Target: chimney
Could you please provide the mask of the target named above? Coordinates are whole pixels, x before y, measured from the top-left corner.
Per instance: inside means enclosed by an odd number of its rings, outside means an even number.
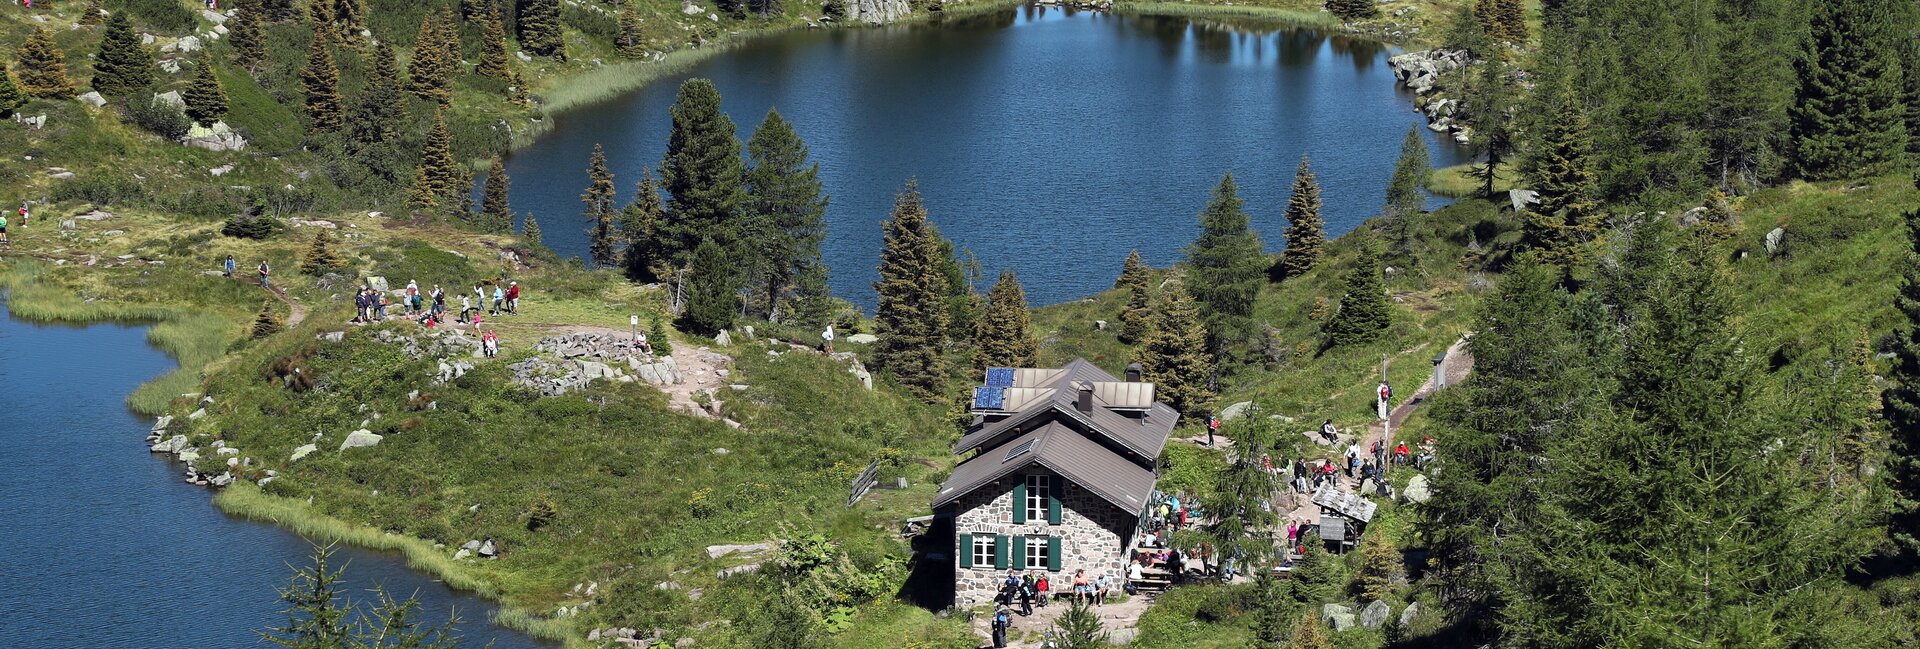
[[[1093,395],[1094,391],[1092,383],[1088,382],[1076,382],[1077,393],[1076,408],[1083,413],[1091,413],[1093,409]]]
[[[1131,363],[1125,368],[1124,377],[1126,382],[1141,382],[1142,378],[1143,370],[1142,366],[1138,363]]]

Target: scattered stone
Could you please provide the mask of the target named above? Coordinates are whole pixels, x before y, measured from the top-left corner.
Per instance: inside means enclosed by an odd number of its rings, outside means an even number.
[[[452,558],[457,561],[464,559],[471,555],[472,551],[464,548],[463,548],[456,551]]]
[[[214,151],[237,151],[247,148],[247,140],[224,122],[219,121],[210,126],[202,126],[197,123],[192,124],[187,133],[179,142],[184,145]]]
[[[209,169],[210,175],[217,177],[222,176],[230,172],[234,169],[234,165],[230,164],[227,164],[216,167]]]
[[[1767,253],[1771,256],[1779,254],[1783,246],[1785,232],[1783,227],[1776,227],[1767,233],[1764,238],[1764,246]]]
[[[1431,492],[1428,480],[1425,475],[1415,475],[1408,482],[1402,492],[1405,499],[1410,502],[1419,503],[1426,503],[1431,497]]]
[[[219,12],[210,10],[202,10],[202,16],[215,25],[222,25],[229,17]]]
[[[317,450],[317,445],[309,443],[296,448],[292,453],[289,459],[289,463],[296,462]]]
[[[1094,325],[1096,330],[1105,330],[1109,323],[1105,320],[1095,320]]]
[[[477,551],[478,556],[491,559],[498,557],[498,551],[493,540],[489,538],[482,542]]]
[[[877,336],[872,334],[860,333],[845,336],[843,340],[848,343],[865,345],[877,342]]]
[[[721,456],[729,455],[730,451],[723,447],[719,447],[721,448],[716,448],[711,451],[714,455]]]
[[[516,57],[524,63],[531,63],[534,58],[527,54],[523,51],[516,51]]]
[[[75,221],[102,221],[112,219],[116,216],[112,213],[96,209],[83,214],[72,217]]]
[[[1408,627],[1419,614],[1421,610],[1421,605],[1417,602],[1412,602],[1403,610],[1398,619],[1398,625],[1401,627]]]
[[[158,65],[163,71],[169,74],[178,74],[181,68],[180,63],[178,59],[162,59]]]
[[[178,453],[188,448],[189,442],[185,435],[176,435],[171,438],[155,444],[150,447],[150,451],[156,453]]]
[[[82,102],[97,108],[103,106],[108,102],[96,91],[89,91],[78,96],[77,99]]]
[[[728,346],[732,345],[732,340],[727,330],[722,329],[715,337],[715,344],[721,346]]]
[[[44,128],[48,117],[44,114],[30,117],[17,113],[14,117],[15,121],[32,129],[37,130]]]
[[[173,417],[169,415],[165,415],[156,419],[155,423],[150,431],[156,434],[164,431],[172,424]]]
[[[317,335],[315,339],[327,342],[343,342],[346,332],[342,331],[335,331],[322,333]]]
[[[717,577],[723,580],[733,576],[758,572],[761,566],[760,562],[756,562],[728,568],[718,571]]]
[[[101,236],[106,237],[117,237],[125,234],[124,230],[113,229],[115,230],[108,230],[101,233]]]
[[[384,437],[365,429],[361,429],[350,432],[339,448],[343,451],[350,448],[370,447],[379,444]]]
[[[743,325],[742,332],[746,339],[750,341],[755,339],[755,331],[752,325]]]
[[[772,548],[769,544],[763,543],[753,544],[734,544],[712,545],[706,547],[706,552],[710,559],[717,559],[734,553],[755,554],[767,551]]]
[[[1375,600],[1365,607],[1359,617],[1359,621],[1362,627],[1370,629],[1380,628],[1391,616],[1391,608],[1385,601]]]
[[[199,419],[208,415],[204,407],[196,410],[188,415],[188,420],[190,421]]]
[[[1242,418],[1253,405],[1251,401],[1241,401],[1229,405],[1222,410],[1219,417],[1223,421],[1230,421]]]
[[[164,93],[156,94],[153,99],[155,104],[172,108],[179,110],[184,110],[186,106],[184,99],[179,91],[169,91]]]

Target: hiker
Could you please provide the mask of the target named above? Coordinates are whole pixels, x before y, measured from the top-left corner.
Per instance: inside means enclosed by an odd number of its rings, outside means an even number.
[[[1409,455],[1409,449],[1405,441],[1399,442],[1394,451],[1394,460],[1396,464],[1406,465]]]
[[[834,333],[832,325],[830,323],[821,334],[823,342],[823,352],[829,355],[833,353],[833,347]]]
[[[653,353],[652,347],[648,338],[647,333],[643,332],[636,332],[634,344],[636,348],[642,352],[646,356],[651,357]]]
[[[1215,436],[1221,425],[1221,419],[1216,415],[1209,417],[1207,429],[1207,445],[1210,449],[1215,446]]]
[[[1019,587],[1019,594],[1022,616],[1031,616],[1033,613],[1033,604],[1035,589],[1033,578],[1031,574],[1022,576]]]
[[[1011,611],[1003,606],[996,610],[991,625],[992,641],[994,649],[1003,649],[1007,646],[1006,641],[1008,631],[1012,623]]]
[[[19,210],[19,226],[24,228],[27,224],[30,216],[29,203],[28,201],[23,201]]]
[[[474,287],[474,292],[475,296],[474,301],[477,315],[477,310],[484,307],[487,303],[487,298],[481,283],[476,283]]]
[[[468,322],[472,309],[472,303],[470,298],[464,294],[460,296],[462,308],[457,317],[457,322],[462,323]]]
[[[498,338],[496,332],[489,330],[483,335],[482,342],[483,353],[485,357],[490,359],[496,357],[498,352]]]
[[[1337,430],[1330,419],[1325,420],[1320,428],[1320,432],[1323,438],[1329,442],[1337,439]]]
[[[1091,584],[1084,572],[1084,569],[1076,569],[1072,583],[1074,596],[1077,601],[1085,602],[1090,601],[1092,593],[1091,588]]]
[[[505,294],[501,286],[495,283],[493,292],[492,305],[488,315],[498,316],[502,309],[505,298]]]
[[[260,285],[263,287],[269,287],[270,267],[267,260],[262,259],[257,269],[260,279]]]
[[[520,297],[520,289],[516,280],[510,283],[505,295],[507,312],[511,314],[517,314],[518,301]]]
[[[7,222],[4,214],[0,214],[0,243],[10,243],[7,232]]]
[[[232,255],[227,255],[223,263],[223,267],[224,277],[228,279],[232,279],[237,268],[236,261]]]
[[[389,304],[389,299],[387,295],[384,291],[375,291],[376,297],[374,305],[376,316],[378,320],[383,320],[387,318],[386,309]]]
[[[1129,562],[1127,570],[1127,583],[1123,585],[1123,590],[1130,595],[1137,595],[1139,590],[1139,586],[1144,577],[1144,569],[1139,560],[1136,558]]]
[[[1041,573],[1034,583],[1034,588],[1037,602],[1039,606],[1045,608],[1048,604],[1050,593],[1050,581],[1047,573]]]
[[[433,307],[433,312],[437,315],[443,314],[446,310],[446,305],[445,292],[439,285],[435,285],[430,295],[432,299]]]
[[[1109,577],[1106,573],[1102,573],[1094,580],[1093,587],[1092,603],[1096,606],[1104,605],[1110,586],[1110,581]]]

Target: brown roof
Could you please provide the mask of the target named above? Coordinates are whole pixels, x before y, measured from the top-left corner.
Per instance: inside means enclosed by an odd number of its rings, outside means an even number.
[[[1130,514],[1139,514],[1147,503],[1157,478],[1152,470],[1096,442],[1074,429],[1056,422],[1050,422],[961,463],[942,486],[931,506],[938,508],[989,483],[1035,464],[1044,466]],[[1033,446],[1026,451],[1013,454],[1029,443]]]
[[[1013,414],[993,421],[982,421],[955,446],[956,453],[993,445],[996,439],[1011,436],[1046,413],[1054,413],[1053,420],[1068,419],[1078,422],[1077,427],[1101,434],[1147,462],[1155,461],[1179,418],[1179,413],[1163,403],[1151,402],[1143,417],[1114,410],[1140,410],[1142,394],[1134,390],[1100,389],[1102,383],[1121,383],[1116,378],[1084,359],[1076,359],[1060,370],[1016,370],[1016,377],[1046,378],[1050,381],[1043,385],[1019,386],[1021,400]],[[1091,412],[1080,412],[1076,406],[1078,391],[1075,385],[1081,381],[1095,385],[1094,406]],[[1014,390],[1009,390],[1008,408],[1015,409]]]

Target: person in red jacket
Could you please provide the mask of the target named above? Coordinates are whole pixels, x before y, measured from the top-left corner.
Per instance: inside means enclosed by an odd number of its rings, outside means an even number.
[[[520,289],[516,281],[511,282],[505,295],[506,299],[506,309],[508,314],[517,314],[517,305],[520,294]]]

